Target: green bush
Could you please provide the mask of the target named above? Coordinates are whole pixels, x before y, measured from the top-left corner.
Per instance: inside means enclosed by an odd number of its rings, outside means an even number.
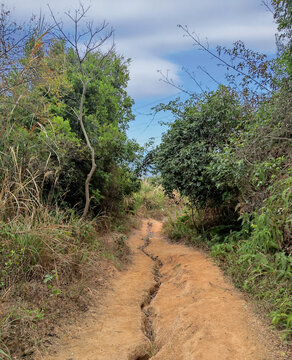
[[[292,333],[291,319],[292,309],[292,276],[291,239],[292,177],[288,176],[273,183],[269,188],[270,194],[268,198],[263,202],[263,207],[253,214],[251,222],[248,216],[243,216],[244,225],[241,231],[226,236],[223,244],[216,244],[211,247],[211,256],[217,258],[227,273],[231,275],[236,285],[252,294],[263,303],[268,312],[269,310],[273,325],[282,329],[283,338],[290,338]]]

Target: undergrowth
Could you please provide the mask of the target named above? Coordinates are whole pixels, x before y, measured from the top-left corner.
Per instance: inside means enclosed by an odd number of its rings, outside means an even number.
[[[291,236],[292,220],[291,212],[292,202],[292,177],[288,176],[273,183],[269,189],[269,195],[259,210],[251,214],[246,213],[241,215],[242,226],[240,230],[231,230],[224,226],[214,226],[204,230],[198,231],[201,218],[196,212],[194,224],[188,210],[176,219],[170,218],[164,223],[164,228],[168,236],[175,241],[182,241],[209,250],[212,257],[216,259],[224,270],[233,280],[236,286],[247,292],[258,301],[270,317],[272,325],[281,331],[282,340],[290,341],[292,336],[292,260],[291,256],[292,248]]]
[[[5,359],[13,358],[32,357],[39,348],[48,346],[55,335],[55,325],[72,313],[78,313],[87,310],[88,306],[93,300],[91,289],[99,289],[106,280],[107,274],[113,272],[113,266],[120,266],[126,259],[128,252],[125,242],[126,236],[116,231],[106,234],[101,231],[98,221],[82,221],[71,211],[48,210],[44,208],[35,210],[34,214],[30,216],[19,216],[8,222],[2,221],[0,225],[0,235],[1,239],[0,252],[0,295],[1,299],[0,310],[1,317],[0,332],[0,343],[1,355]]]
[[[152,218],[161,219],[167,215],[177,207],[181,207],[182,201],[178,194],[174,194],[171,199],[165,196],[164,190],[159,181],[159,178],[144,178],[141,183],[141,188],[139,192],[134,193],[131,197],[127,199],[127,211],[133,214],[137,214],[144,217],[148,217]]]

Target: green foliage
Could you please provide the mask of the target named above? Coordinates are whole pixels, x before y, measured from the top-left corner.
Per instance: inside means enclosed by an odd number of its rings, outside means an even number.
[[[222,151],[231,133],[234,132],[239,122],[243,120],[243,112],[236,94],[226,87],[220,86],[216,92],[212,92],[204,96],[203,99],[194,102],[187,102],[180,117],[172,123],[167,133],[163,135],[162,142],[157,151],[156,160],[158,169],[161,173],[163,186],[167,193],[171,194],[174,190],[178,190],[183,196],[188,196],[190,200],[200,206],[214,206],[226,199],[226,193],[234,190],[226,186],[218,186],[213,176],[207,171],[207,167],[211,160],[213,155]],[[178,106],[182,104],[175,103],[171,105],[171,110],[174,114],[178,113]]]
[[[183,214],[176,215],[176,219],[174,221],[173,217],[169,216],[167,220],[165,221],[163,226],[166,233],[169,238],[174,241],[184,241],[188,244],[197,245],[201,243],[202,239],[200,235],[197,231],[195,227],[193,226],[191,217],[186,209],[185,209]]]
[[[274,8],[274,17],[276,21],[278,24],[278,29],[281,33],[281,31],[286,31],[285,35],[291,39],[292,23],[292,6],[291,1],[287,0],[271,0],[271,2]]]
[[[29,183],[38,189],[38,202],[57,203],[60,207],[69,206],[82,210],[84,205],[84,183],[90,168],[88,160],[90,155],[76,117],[78,110],[82,87],[76,66],[76,56],[70,48],[66,49],[63,41],[51,40],[47,46],[44,40],[51,34],[45,33],[39,36],[33,35],[28,41],[18,61],[21,65],[18,73],[15,69],[11,74],[4,74],[10,77],[11,94],[1,94],[0,117],[0,144],[2,172],[0,177],[8,183],[16,183],[15,176],[22,189],[25,183]],[[133,101],[127,94],[126,89],[128,78],[128,62],[113,52],[103,60],[101,53],[97,52],[89,55],[83,64],[85,71],[90,71],[93,79],[89,82],[85,103],[84,123],[95,151],[97,168],[91,183],[91,193],[95,195],[92,202],[92,215],[107,211],[119,212],[122,208],[123,199],[139,187],[138,175],[135,170],[138,164],[138,154],[141,150],[137,143],[126,138],[127,123],[133,119],[131,108]],[[14,202],[20,201],[9,186],[10,194],[14,195]],[[25,72],[21,70],[21,66],[25,67]],[[13,174],[11,167],[18,174]],[[16,170],[21,168],[21,172]]]
[[[92,208],[96,214],[101,211],[112,211],[117,212],[121,207],[124,197],[137,189],[138,179],[132,165],[137,159],[137,154],[140,150],[138,144],[127,139],[125,132],[129,121],[133,119],[131,108],[133,101],[127,94],[125,90],[128,79],[127,61],[114,53],[101,61],[102,55],[98,53],[91,53],[83,63],[85,73],[89,71],[92,78],[87,88],[85,103],[84,123],[96,155],[97,168],[91,181],[91,191],[94,196],[92,202]],[[59,196],[71,206],[83,207],[84,197],[84,182],[89,171],[88,159],[89,155],[84,142],[83,136],[75,115],[78,111],[79,101],[82,90],[82,85],[76,69],[76,61],[74,53],[70,49],[67,55],[68,61],[67,75],[72,88],[63,97],[65,108],[58,111],[59,115],[68,117],[71,130],[80,143],[80,148],[76,150],[73,158],[68,157],[60,173]]]
[[[155,179],[147,178],[142,180],[140,190],[136,192],[130,197],[126,198],[126,211],[135,214],[139,213],[143,216],[150,217],[159,217],[159,218],[165,214],[169,205],[169,201],[165,196],[162,186],[156,183]]]
[[[46,125],[42,130],[41,135],[44,140],[44,142],[52,148],[55,146],[55,151],[58,152],[58,157],[62,152],[66,153],[67,148],[78,147],[81,145],[81,141],[72,130],[70,125],[69,120],[66,120],[59,116],[54,116]]]
[[[254,214],[254,218],[251,226],[253,230],[252,234],[252,238],[254,246],[261,249],[266,253],[272,253],[276,251],[285,251],[288,255],[291,251],[291,239],[292,235],[291,230],[292,219],[291,217],[292,195],[291,187],[292,183],[292,177],[287,177],[273,183],[270,187],[270,195],[264,202],[262,208]],[[291,168],[288,170],[288,174],[292,170]]]

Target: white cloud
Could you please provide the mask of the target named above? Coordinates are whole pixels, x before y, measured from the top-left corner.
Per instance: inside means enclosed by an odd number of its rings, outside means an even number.
[[[247,42],[248,46],[260,51],[271,52],[275,51],[274,40],[275,27],[272,22],[272,16],[261,4],[261,0],[206,0],[202,1],[186,0],[92,0],[89,16],[96,21],[101,21],[105,19],[111,23],[116,30],[116,36],[117,50],[127,58],[132,58],[132,64],[130,70],[131,80],[129,86],[129,93],[136,98],[141,97],[172,94],[174,90],[158,81],[159,77],[157,73],[158,69],[171,71],[175,80],[179,80],[178,75],[179,66],[165,59],[170,55],[185,50],[193,48],[191,40],[183,37],[182,31],[177,28],[176,24],[186,24],[203,39],[207,37],[210,45],[221,44],[227,45],[239,39]],[[31,13],[38,13],[41,7],[44,13],[48,13],[46,5],[48,1],[54,12],[62,14],[65,10],[77,8],[79,1],[72,0],[26,0],[9,0],[8,7],[14,7],[18,15],[28,18]]]
[[[166,94],[173,94],[177,93],[177,90],[167,85],[160,80],[161,77],[157,71],[157,69],[162,69],[171,73],[174,81],[177,82],[179,81],[177,74],[179,70],[178,66],[168,61],[152,56],[154,57],[142,58],[137,58],[131,63],[130,68],[130,77],[131,77],[128,88],[128,92],[131,94],[136,94],[137,97],[152,97],[156,96],[160,97]]]

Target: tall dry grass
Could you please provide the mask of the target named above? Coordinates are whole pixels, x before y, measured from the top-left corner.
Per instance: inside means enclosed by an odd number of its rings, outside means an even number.
[[[161,185],[157,184],[151,179],[144,178],[141,183],[141,187],[139,192],[135,193],[130,197],[126,199],[126,210],[133,213],[143,217],[161,218],[165,212],[168,205],[168,200],[165,196]]]
[[[32,158],[24,162],[23,158],[17,148],[10,147],[7,152],[1,153],[0,162],[1,171],[0,176],[0,317],[0,359],[19,359],[26,355],[33,358],[33,354],[39,346],[40,337],[46,338],[48,333],[60,319],[69,313],[82,311],[86,309],[91,297],[89,293],[92,284],[92,288],[99,286],[96,282],[96,278],[104,279],[108,275],[105,268],[111,264],[118,263],[126,251],[124,247],[124,237],[115,235],[111,242],[102,239],[101,232],[101,226],[98,220],[81,221],[73,209],[61,210],[56,206],[46,204],[42,198],[43,187],[47,176],[52,175],[45,169],[39,169],[37,160]]]

